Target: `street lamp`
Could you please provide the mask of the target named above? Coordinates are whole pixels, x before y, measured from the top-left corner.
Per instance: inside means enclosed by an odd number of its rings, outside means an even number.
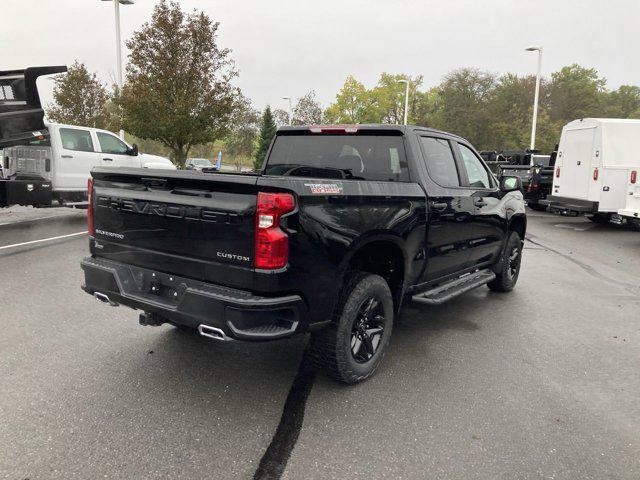
[[[407,125],[408,119],[408,114],[409,92],[410,82],[411,81],[402,79],[397,82],[401,83],[405,83],[406,85],[405,97],[404,114],[404,125]]]
[[[115,9],[115,22],[116,44],[117,69],[116,74],[119,90],[121,93],[123,86],[122,63],[121,43],[120,22],[119,5],[130,5],[134,4],[134,0],[101,0],[104,1],[112,1]],[[124,131],[121,129],[119,133],[120,138],[124,140]]]
[[[525,49],[525,50],[530,52],[534,51],[538,51],[538,63],[535,88],[532,127],[531,135],[530,150],[535,150],[535,141],[537,118],[538,103],[539,97],[539,92],[541,72],[541,68],[542,52],[543,48],[540,46],[531,46]]]
[[[291,127],[292,123],[293,116],[292,111],[292,102],[291,97],[282,97],[283,100],[288,100],[289,108],[289,124]]]

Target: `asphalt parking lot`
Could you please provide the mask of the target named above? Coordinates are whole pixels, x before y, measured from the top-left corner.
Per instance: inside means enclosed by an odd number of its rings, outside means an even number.
[[[519,285],[511,294],[496,294],[483,287],[436,308],[410,305],[403,311],[384,361],[376,375],[364,384],[346,388],[320,375],[295,382],[307,340],[306,336],[270,344],[217,343],[167,327],[139,327],[134,310],[102,306],[79,289],[83,277],[78,262],[87,252],[87,239],[81,235],[0,250],[0,479],[137,478],[252,478],[277,430],[283,435],[275,439],[293,448],[290,458],[280,456],[270,471],[284,469],[283,478],[580,479],[640,479],[640,233],[619,227],[592,224],[585,219],[531,213]],[[79,223],[69,222],[32,223],[27,232],[0,226],[0,248],[22,239],[78,233]]]

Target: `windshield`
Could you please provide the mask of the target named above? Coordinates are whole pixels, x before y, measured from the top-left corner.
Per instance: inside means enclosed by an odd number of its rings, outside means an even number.
[[[384,181],[409,181],[408,170],[402,136],[376,135],[304,135],[281,135],[277,136],[269,158],[265,174],[304,177],[340,179]]]

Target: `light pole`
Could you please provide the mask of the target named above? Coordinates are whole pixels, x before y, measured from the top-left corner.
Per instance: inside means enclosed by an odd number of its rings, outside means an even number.
[[[403,80],[405,79],[397,81],[400,83],[405,83],[406,85],[405,97],[404,114],[404,125],[407,125],[408,119],[408,114],[409,94],[410,80]]]
[[[293,116],[292,109],[292,102],[291,97],[282,97],[283,100],[288,100],[289,108],[289,124],[291,127],[292,123]]]
[[[115,12],[115,22],[116,44],[117,69],[116,74],[119,91],[122,92],[123,85],[122,62],[121,44],[120,21],[119,5],[130,5],[134,3],[134,0],[101,0],[104,1],[113,1]],[[119,133],[120,138],[124,140],[124,131],[121,129]]]
[[[542,52],[543,48],[540,46],[531,46],[525,49],[527,51],[538,51],[538,63],[535,88],[532,127],[531,135],[530,150],[535,150],[535,141],[537,118],[538,103],[539,97],[539,92],[541,72],[541,68]]]

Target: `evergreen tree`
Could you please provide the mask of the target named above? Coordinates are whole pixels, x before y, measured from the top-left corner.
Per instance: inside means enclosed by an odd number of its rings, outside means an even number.
[[[261,168],[268,149],[275,135],[277,129],[270,106],[267,106],[262,116],[260,131],[258,142],[258,148],[254,160],[254,169],[258,170]]]

